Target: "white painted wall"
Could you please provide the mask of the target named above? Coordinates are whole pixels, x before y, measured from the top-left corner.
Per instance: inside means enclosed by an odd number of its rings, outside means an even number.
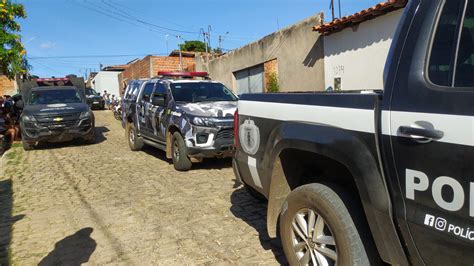
[[[94,78],[92,82],[92,86],[95,90],[103,95],[103,94],[105,90],[112,95],[119,96],[119,87],[120,89],[118,76],[121,72],[107,71],[100,71]]]
[[[325,88],[331,87],[335,89],[334,82],[334,78],[341,78],[341,90],[368,90],[383,89],[383,73],[384,67],[391,43],[399,21],[404,10],[401,9],[362,23],[352,28],[347,28],[340,32],[334,33],[328,36],[324,37],[325,69]]]

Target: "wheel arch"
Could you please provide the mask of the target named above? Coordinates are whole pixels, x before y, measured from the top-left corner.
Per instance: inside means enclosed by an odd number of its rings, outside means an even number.
[[[286,198],[291,191],[299,186],[312,183],[331,182],[339,185],[342,184],[361,201],[370,229],[378,250],[383,260],[390,262],[405,262],[406,258],[392,218],[392,208],[388,190],[379,169],[378,160],[375,156],[376,152],[376,146],[374,142],[371,147],[367,142],[369,139],[356,132],[318,124],[289,123],[284,123],[274,130],[270,136],[266,151],[270,153],[269,160],[265,163],[265,167],[270,170],[268,197],[267,224],[268,234],[272,237],[276,236],[278,218]],[[325,167],[316,173],[330,174],[322,178],[305,175],[306,162],[313,160],[316,160],[315,167]],[[375,137],[372,133],[371,139],[375,142]]]
[[[170,125],[167,130],[166,137],[166,157],[167,159],[171,159],[172,157],[172,141],[173,135],[175,132],[179,132],[181,135],[181,132],[177,126],[175,125]]]

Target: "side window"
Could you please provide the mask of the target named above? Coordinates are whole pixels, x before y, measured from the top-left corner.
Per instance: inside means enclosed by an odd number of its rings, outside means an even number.
[[[474,87],[474,0],[469,0],[465,13],[461,30],[461,34],[457,58],[456,70],[454,78],[454,83],[455,87]]]
[[[167,94],[167,90],[165,85],[161,83],[157,83],[156,89],[154,93],[154,95],[158,95],[162,96]]]
[[[144,88],[142,99],[145,100],[149,100],[152,93],[153,93],[154,85],[156,84],[152,83],[148,83],[150,84],[146,84]]]
[[[445,2],[436,30],[434,41],[432,46],[428,69],[428,77],[434,84],[447,87],[469,87],[474,86],[473,57],[473,29],[474,25],[473,8],[473,4],[474,0],[453,0]]]
[[[456,45],[458,37],[457,28],[461,6],[465,2],[462,0],[455,0],[453,1],[446,1],[443,8],[436,30],[435,37],[432,47],[428,73],[430,80],[437,85],[451,87],[454,67],[454,62],[456,50]]]

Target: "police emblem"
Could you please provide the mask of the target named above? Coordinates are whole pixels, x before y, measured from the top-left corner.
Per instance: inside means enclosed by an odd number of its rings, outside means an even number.
[[[260,134],[259,129],[255,124],[254,120],[247,119],[244,123],[240,125],[239,132],[239,139],[242,149],[243,147],[244,152],[250,155],[254,155],[258,150],[260,143]]]

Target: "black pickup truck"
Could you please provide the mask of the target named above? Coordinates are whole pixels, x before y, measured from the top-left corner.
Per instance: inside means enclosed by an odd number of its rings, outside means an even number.
[[[172,159],[175,169],[181,171],[186,171],[190,169],[193,162],[200,162],[203,158],[222,157],[231,157],[234,146],[233,134],[234,118],[238,98],[227,88],[222,84],[216,81],[191,79],[196,75],[203,75],[203,72],[191,72],[187,73],[168,73],[169,76],[144,81],[130,82],[128,91],[136,87],[135,93],[131,93],[136,99],[131,101],[124,100],[125,108],[124,122],[128,139],[131,150],[140,150],[145,144],[164,150],[168,159]]]
[[[23,148],[30,151],[39,142],[55,142],[68,141],[74,139],[82,139],[88,143],[95,143],[95,120],[94,115],[86,101],[84,89],[75,87],[69,80],[69,78],[53,78],[51,79],[40,79],[35,81],[39,84],[48,83],[48,85],[39,87],[27,88],[23,90],[24,107],[20,119],[20,124]]]
[[[239,101],[236,134],[237,149],[233,165],[235,174],[250,189],[268,198],[267,227],[270,237],[277,236],[277,223],[284,251],[290,264],[315,265],[378,265],[381,261],[396,265],[473,265],[474,259],[474,166],[471,160],[474,156],[474,0],[409,0],[393,41],[384,72],[384,90],[370,93],[340,93],[244,94]]]

